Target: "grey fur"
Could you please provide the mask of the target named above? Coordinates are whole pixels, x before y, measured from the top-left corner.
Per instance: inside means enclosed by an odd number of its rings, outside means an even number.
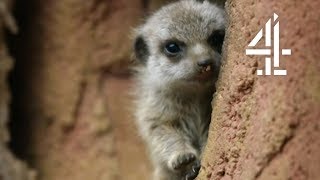
[[[205,1],[203,0],[195,0],[202,3],[203,2]]]
[[[208,42],[208,38],[217,30],[222,31],[225,29],[225,13],[223,9],[206,1],[202,2],[187,0],[181,0],[181,1],[170,4],[162,8],[151,16],[141,27],[137,28],[136,33],[136,38],[143,38],[143,44],[135,45],[135,52],[136,56],[142,63],[137,69],[136,77],[137,81],[135,114],[139,130],[142,137],[145,141],[150,152],[150,157],[155,167],[154,180],[178,180],[193,179],[197,174],[200,167],[201,152],[206,144],[211,113],[211,98],[214,91],[214,84],[218,75],[220,64],[221,54],[214,49]],[[164,52],[164,44],[169,41],[175,41],[182,42],[184,45],[180,54],[176,59],[166,56]],[[203,67],[199,67],[199,62],[206,59],[212,60],[211,72],[211,77],[205,79],[197,78],[203,76],[206,72]]]

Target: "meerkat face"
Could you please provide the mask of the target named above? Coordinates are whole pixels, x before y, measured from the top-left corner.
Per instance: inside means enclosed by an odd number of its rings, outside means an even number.
[[[164,7],[150,17],[143,26],[137,29],[137,35],[134,46],[136,58],[143,64],[144,71],[152,80],[167,83],[186,83],[203,84],[211,81],[216,77],[219,70],[221,55],[221,50],[224,38],[225,20],[225,14],[224,10],[206,1],[203,2],[194,0],[183,0]]]

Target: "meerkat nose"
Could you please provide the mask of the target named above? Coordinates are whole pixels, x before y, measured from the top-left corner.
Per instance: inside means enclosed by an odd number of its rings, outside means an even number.
[[[198,60],[197,65],[201,67],[201,71],[202,73],[206,72],[211,71],[212,66],[211,68],[212,64],[213,66],[213,60],[211,59],[204,59],[206,60],[199,61]]]
[[[199,61],[198,60],[197,65],[203,68],[206,68],[213,64],[213,60],[211,59],[206,59],[204,60]]]

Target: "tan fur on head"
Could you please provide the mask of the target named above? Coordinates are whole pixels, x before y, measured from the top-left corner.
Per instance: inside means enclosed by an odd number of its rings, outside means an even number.
[[[197,175],[200,164],[201,151],[206,142],[211,111],[211,98],[221,62],[221,51],[226,21],[223,9],[206,1],[202,2],[194,0],[183,0],[168,5],[153,14],[143,25],[136,29],[136,37],[134,45],[135,56],[140,62],[136,76],[137,81],[136,100],[136,116],[138,128],[148,147],[155,167],[155,179],[173,180],[192,179]]]

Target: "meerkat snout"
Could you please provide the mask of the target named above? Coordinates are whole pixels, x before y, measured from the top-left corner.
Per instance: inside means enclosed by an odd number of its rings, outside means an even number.
[[[206,60],[201,60],[197,62],[197,65],[203,68],[207,68],[207,67],[212,65],[214,62],[214,60],[212,59],[204,59]]]

